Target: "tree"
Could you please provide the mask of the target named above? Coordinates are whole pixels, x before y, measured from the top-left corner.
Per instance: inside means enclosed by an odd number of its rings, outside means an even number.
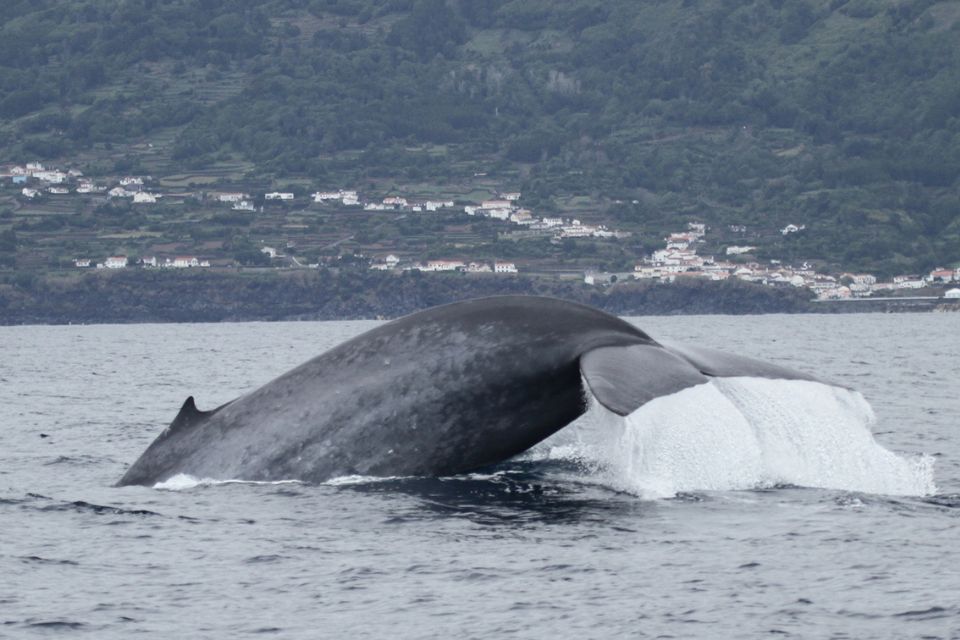
[[[462,19],[448,6],[445,0],[417,0],[409,16],[400,20],[395,24],[387,38],[387,44],[404,47],[417,53],[421,60],[428,60],[438,54],[448,58],[454,55],[456,46],[466,41],[466,26]]]

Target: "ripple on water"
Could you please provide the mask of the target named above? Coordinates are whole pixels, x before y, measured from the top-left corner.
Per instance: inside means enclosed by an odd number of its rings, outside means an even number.
[[[244,560],[244,564],[253,564],[276,563],[289,559],[284,556],[273,554],[266,554],[264,555],[259,555],[248,558]]]
[[[80,512],[92,513],[98,515],[121,515],[144,516],[162,516],[159,513],[144,509],[130,509],[116,506],[95,504],[80,500],[76,501],[66,502],[43,506],[40,511],[66,511],[70,510]]]
[[[22,562],[30,564],[49,565],[62,565],[77,566],[81,563],[73,560],[63,559],[53,559],[36,556],[25,556],[20,558]]]
[[[910,610],[893,614],[892,617],[919,621],[940,619],[953,617],[957,615],[958,609],[954,607],[948,608],[937,606],[932,606],[926,609],[916,610]]]
[[[76,621],[64,620],[56,620],[34,621],[29,620],[24,623],[26,627],[53,630],[76,630],[81,629],[87,626],[85,623]]]
[[[677,428],[655,433],[638,419],[617,431],[619,450],[637,455],[620,466],[622,484],[611,483],[600,466],[539,452],[479,474],[443,479],[353,479],[340,486],[224,484],[183,477],[167,491],[109,486],[171,419],[171,410],[193,392],[215,407],[369,325],[315,323],[0,329],[0,362],[18,373],[0,386],[0,637],[79,636],[125,638],[159,633],[172,638],[271,635],[278,638],[487,637],[508,634],[530,638],[649,637],[702,638],[952,638],[960,627],[952,557],[960,506],[959,394],[944,393],[942,381],[960,378],[960,361],[948,336],[960,332],[960,313],[951,318],[856,316],[834,317],[667,318],[643,320],[656,337],[683,339],[695,334],[706,347],[733,344],[746,355],[769,356],[856,386],[877,413],[874,424],[860,401],[787,384],[787,397],[765,384],[728,388],[723,397],[677,397],[662,419]],[[925,497],[926,486],[867,472],[904,469],[877,446],[906,461],[934,452],[937,490]],[[832,405],[841,407],[847,435],[871,432],[873,439],[830,440],[832,420],[804,420],[808,408],[821,417]],[[668,500],[637,497],[646,480],[664,481]],[[859,451],[878,463],[855,474],[847,463]],[[736,416],[764,401],[771,415]],[[747,434],[752,458],[734,434]],[[658,450],[673,462],[644,457]],[[776,434],[753,426],[773,422]],[[790,457],[796,442],[805,458]]]

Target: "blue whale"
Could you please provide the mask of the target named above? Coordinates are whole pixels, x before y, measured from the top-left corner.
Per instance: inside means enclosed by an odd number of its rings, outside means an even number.
[[[756,360],[708,349],[660,343],[629,323],[588,306],[546,297],[500,296],[455,303],[424,310],[374,328],[310,360],[261,387],[211,411],[200,411],[189,396],[177,416],[122,477],[118,485],[152,485],[183,473],[199,478],[269,481],[292,479],[315,483],[342,476],[431,476],[459,474],[500,462],[521,453],[573,421],[587,409],[587,393],[612,412],[626,416],[650,400],[707,382],[712,376],[749,376],[813,380],[812,376]]]

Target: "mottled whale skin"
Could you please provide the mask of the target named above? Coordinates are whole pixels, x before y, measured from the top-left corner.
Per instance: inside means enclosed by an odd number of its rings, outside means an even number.
[[[118,485],[152,485],[183,473],[199,478],[268,481],[292,479],[317,483],[341,476],[439,476],[466,472],[499,462],[522,452],[573,421],[587,409],[584,380],[593,396],[608,409],[625,416],[651,399],[708,381],[710,376],[748,375],[807,379],[812,377],[762,362],[705,349],[662,345],[634,326],[614,316],[580,304],[536,296],[500,296],[450,304],[415,313],[377,327],[314,358],[265,385],[209,412],[198,411],[191,396],[175,419],[128,470]]]

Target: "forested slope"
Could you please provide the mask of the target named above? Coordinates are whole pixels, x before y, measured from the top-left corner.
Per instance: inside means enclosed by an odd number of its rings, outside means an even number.
[[[549,209],[556,198],[576,193],[607,203],[610,215],[626,228],[659,230],[693,215],[717,227],[738,223],[771,230],[787,223],[807,224],[807,232],[763,244],[763,255],[791,260],[824,259],[843,266],[888,273],[960,261],[960,2],[872,0],[573,0],[562,2],[539,0],[7,0],[0,16],[0,161],[85,158],[92,172],[116,168],[97,164],[97,151],[125,149],[123,163],[138,168],[137,142],[163,140],[165,170],[176,171],[240,159],[256,177],[305,177],[333,186],[370,177],[396,176],[412,180],[450,180],[480,172],[499,173],[524,190],[526,205]]]

